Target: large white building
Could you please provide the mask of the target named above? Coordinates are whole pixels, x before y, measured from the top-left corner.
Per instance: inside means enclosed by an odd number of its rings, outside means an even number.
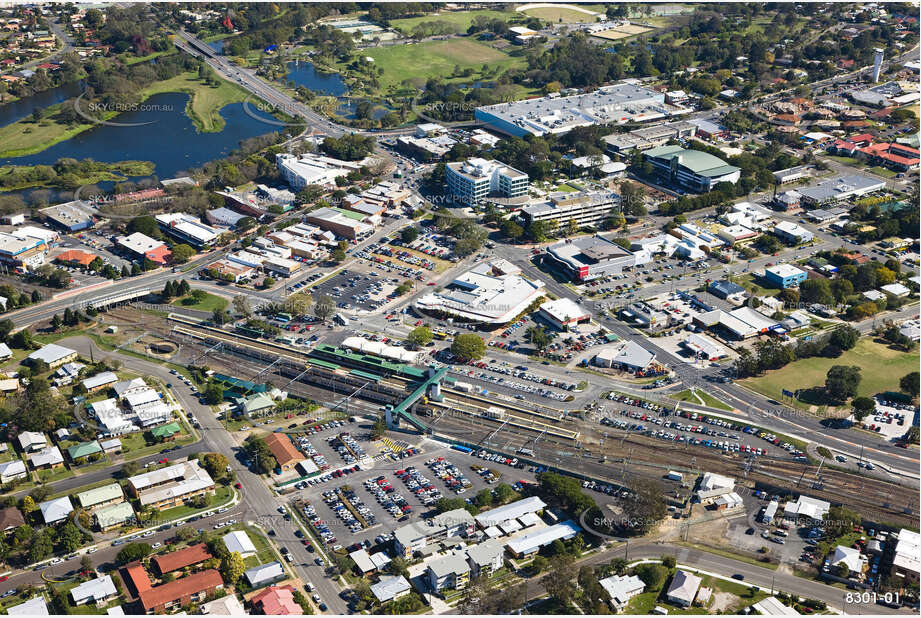
[[[464,162],[447,163],[445,171],[448,192],[455,201],[470,205],[480,204],[489,195],[496,195],[506,198],[516,198],[528,194],[529,180],[527,174],[500,162],[477,158],[471,158]]]
[[[619,124],[645,122],[683,113],[689,110],[665,103],[665,95],[631,83],[620,83],[600,88],[594,92],[564,97],[554,94],[539,98],[498,104],[476,108],[475,119],[495,130],[510,135],[521,137],[531,134],[537,136],[566,133],[574,128],[599,124]]]
[[[293,190],[298,191],[309,185],[317,185],[330,188],[336,186],[335,179],[340,176],[345,177],[350,171],[357,171],[367,161],[348,162],[313,153],[298,155],[279,153],[276,157],[276,163],[282,176]]]
[[[552,228],[568,224],[573,220],[579,227],[590,226],[596,226],[612,214],[613,209],[619,211],[620,200],[619,195],[613,192],[585,191],[565,193],[557,193],[550,195],[547,200],[526,206],[521,209],[521,213],[527,225],[536,221],[545,222]]]
[[[456,278],[442,290],[424,295],[415,301],[416,310],[445,314],[470,322],[497,325],[506,323],[523,311],[532,302],[541,295],[544,285],[540,280],[532,280],[522,277],[520,268],[503,259],[497,259],[482,262]]]
[[[740,180],[740,168],[730,165],[721,159],[706,152],[688,149],[675,145],[666,145],[645,151],[644,155],[660,177],[667,178],[670,184],[685,187],[697,192],[708,192],[721,182],[736,183]]]
[[[179,241],[200,249],[206,247],[214,245],[221,231],[204,223],[197,217],[182,213],[159,214],[155,218],[163,231]]]

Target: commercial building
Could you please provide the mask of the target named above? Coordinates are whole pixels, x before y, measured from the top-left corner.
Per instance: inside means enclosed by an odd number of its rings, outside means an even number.
[[[783,184],[796,181],[805,178],[811,177],[811,166],[805,165],[801,165],[773,172],[774,179],[777,184]]]
[[[788,221],[781,221],[773,227],[773,233],[782,241],[790,245],[797,245],[810,242],[815,238],[812,232],[795,223]]]
[[[301,269],[302,265],[300,262],[286,258],[278,257],[269,255],[264,258],[262,262],[262,269],[268,273],[273,273],[285,277],[290,277]]]
[[[898,581],[902,581],[904,586],[913,585],[917,586],[919,582],[919,574],[921,574],[921,535],[909,529],[901,529],[897,535],[890,536],[890,542],[896,542],[890,574]]]
[[[55,256],[54,260],[59,263],[71,266],[78,266],[84,268],[88,268],[90,265],[98,256],[92,253],[74,249],[63,252]]]
[[[135,232],[128,236],[121,236],[116,239],[117,246],[123,249],[134,258],[139,259],[148,259],[155,263],[162,265],[167,263],[171,255],[171,252],[164,242],[151,238],[140,232]]]
[[[156,220],[163,232],[180,242],[188,244],[197,249],[213,246],[216,242],[221,231],[204,223],[198,218],[188,214],[180,213],[157,214]]]
[[[336,186],[336,178],[347,176],[349,172],[356,171],[366,164],[366,160],[351,162],[344,161],[313,153],[306,153],[299,156],[280,152],[276,157],[276,163],[280,172],[292,190],[299,191],[309,185],[317,185],[327,188],[332,188]]]
[[[688,607],[692,605],[696,597],[702,581],[701,578],[688,572],[681,570],[677,570],[670,584],[666,593],[666,600],[682,607]]]
[[[835,567],[839,565],[844,565],[847,569],[847,576],[856,576],[862,573],[867,564],[867,557],[863,555],[859,549],[853,547],[838,545],[830,559],[830,566]]]
[[[617,133],[603,137],[608,152],[613,154],[624,155],[631,153],[636,150],[644,151],[653,148],[665,145],[671,139],[687,139],[696,135],[698,128],[694,123],[682,121],[676,121],[639,128],[626,133]]]
[[[567,540],[576,536],[582,530],[575,522],[568,520],[555,525],[541,528],[535,531],[509,541],[506,545],[506,549],[516,558],[527,556],[536,553],[540,548],[550,544],[557,540]]]
[[[94,225],[94,211],[88,203],[79,200],[55,205],[39,210],[40,214],[44,216],[47,222],[55,227],[68,232],[74,232],[89,228]]]
[[[498,325],[508,322],[520,313],[542,293],[544,282],[522,278],[520,269],[503,258],[482,262],[456,278],[442,290],[424,295],[416,300],[414,305],[418,310],[453,316],[467,322]]]
[[[232,277],[234,282],[238,282],[244,279],[249,279],[255,275],[256,269],[250,266],[234,263],[229,260],[224,259],[211,264],[209,267],[223,276],[228,276]]]
[[[823,204],[828,202],[842,200],[853,197],[857,197],[884,189],[886,185],[885,181],[870,177],[855,175],[844,175],[828,179],[806,188],[801,188],[797,190],[801,197],[801,202],[807,204]]]
[[[742,225],[730,225],[719,229],[716,236],[727,244],[731,246],[739,245],[747,241],[751,241],[755,239],[759,236],[758,232]]]
[[[471,158],[464,162],[454,162],[446,164],[445,170],[447,191],[455,201],[472,206],[480,203],[490,196],[499,196],[507,198],[514,198],[527,195],[529,187],[529,179],[527,174],[500,162],[477,158]]]
[[[441,135],[429,137],[407,136],[399,136],[396,141],[397,147],[402,151],[423,161],[428,161],[434,159],[439,159],[445,156],[458,141],[446,135]]]
[[[590,93],[563,97],[553,94],[544,97],[480,107],[475,110],[475,119],[493,130],[513,136],[523,137],[529,134],[537,136],[566,133],[574,128],[599,124],[624,124],[630,122],[646,122],[689,111],[666,103],[664,94],[629,83],[621,83],[605,87]]]
[[[207,569],[154,587],[139,594],[139,600],[146,614],[166,614],[182,606],[203,601],[210,595],[223,588],[223,581],[219,572],[214,569]]]
[[[641,579],[635,575],[629,576],[619,576],[616,575],[603,579],[598,582],[607,593],[612,606],[620,612],[625,608],[630,599],[644,591],[645,585]]]
[[[22,237],[14,234],[0,233],[0,262],[12,268],[27,271],[34,270],[45,263],[49,249],[48,245],[43,239],[28,236]]]
[[[620,198],[617,193],[606,191],[580,191],[567,193],[557,193],[550,195],[547,200],[525,206],[520,211],[526,225],[539,221],[548,224],[550,230],[574,221],[579,227],[596,226],[610,216],[614,210],[620,211]]]
[[[726,299],[730,297],[746,293],[745,288],[728,280],[714,280],[708,287],[708,291],[715,296],[722,299]]]
[[[765,280],[770,284],[784,288],[796,287],[807,278],[807,273],[800,269],[789,264],[784,263],[771,266],[765,268]]]
[[[161,575],[168,573],[201,563],[214,557],[203,542],[179,550],[163,554],[156,555],[151,559],[151,563]]]
[[[738,339],[744,339],[768,332],[777,327],[778,323],[768,318],[762,314],[748,307],[743,306],[728,312],[721,310],[715,310],[702,313],[693,318],[694,322],[706,328],[718,327],[727,333]]]
[[[785,507],[785,517],[808,520],[808,523],[823,521],[824,516],[830,511],[830,503],[825,501],[809,497],[801,494],[796,501],[788,501]]]
[[[305,459],[304,455],[296,448],[287,434],[281,433],[273,433],[266,437],[265,442],[275,458],[281,471],[286,471],[292,469],[301,461]]]
[[[208,222],[213,225],[231,228],[235,228],[241,219],[245,218],[250,215],[241,214],[225,207],[218,208],[205,211],[205,217]]]
[[[636,259],[634,254],[612,241],[600,235],[595,235],[572,239],[567,239],[549,247],[544,257],[544,264],[558,267],[575,281],[587,281],[597,278],[617,274],[636,265]]]
[[[691,150],[675,145],[666,145],[646,151],[643,155],[652,165],[659,177],[666,179],[670,185],[685,187],[696,192],[708,192],[721,182],[737,183],[740,178],[740,168],[730,165],[718,157],[702,151]]]
[[[548,301],[542,304],[539,309],[539,315],[557,329],[561,330],[565,330],[572,325],[583,323],[591,320],[591,314],[568,297],[563,297],[557,300]]]
[[[78,606],[93,602],[98,606],[102,606],[119,594],[110,575],[106,575],[101,577],[88,581],[82,583],[71,589],[70,594],[73,603]]]
[[[148,506],[161,510],[180,505],[197,496],[213,494],[215,489],[214,482],[205,470],[200,467],[198,460],[190,461],[130,477],[128,480],[131,491],[139,499],[141,506]]]
[[[374,226],[367,222],[367,217],[359,213],[343,209],[324,207],[309,212],[304,215],[304,220],[317,226],[321,229],[330,231],[342,238],[350,240],[360,240],[373,234]]]
[[[716,361],[728,355],[726,350],[711,339],[697,333],[691,333],[681,342],[681,346],[693,354],[694,358],[709,361]]]
[[[27,358],[31,362],[40,361],[45,362],[49,367],[53,369],[71,361],[77,358],[77,351],[52,343],[50,343],[35,351],[29,354]]]

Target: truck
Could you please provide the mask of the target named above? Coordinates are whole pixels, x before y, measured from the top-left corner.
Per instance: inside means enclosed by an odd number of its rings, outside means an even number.
[[[681,482],[683,481],[683,475],[678,472],[669,470],[666,475],[666,479],[674,481]]]
[[[473,449],[469,447],[461,445],[452,445],[452,449],[468,454],[472,452]]]
[[[343,315],[338,313],[334,316],[334,320],[338,323],[343,326],[348,326],[349,324],[349,320]]]

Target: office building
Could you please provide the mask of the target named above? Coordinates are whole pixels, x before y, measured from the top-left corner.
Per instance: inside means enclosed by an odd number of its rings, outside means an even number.
[[[317,226],[321,229],[331,231],[339,237],[350,240],[360,240],[369,236],[374,232],[374,226],[367,221],[374,221],[374,217],[370,219],[363,214],[344,209],[323,207],[309,212],[304,215],[304,220]]]
[[[812,186],[798,189],[797,191],[801,197],[801,202],[807,204],[823,204],[827,202],[847,199],[853,197],[857,197],[884,189],[886,185],[885,181],[870,177],[853,175],[837,176],[818,183]]]
[[[496,161],[491,161],[480,158],[472,158],[464,162],[447,163],[445,168],[447,191],[455,201],[472,206],[482,203],[488,196],[500,196],[506,198],[515,198],[527,195],[529,186],[528,174]]]
[[[662,146],[672,139],[686,139],[695,136],[698,129],[696,125],[690,122],[676,121],[638,128],[627,133],[616,133],[603,137],[607,152],[612,154],[625,155],[629,154],[636,150],[644,151],[656,147]]]
[[[156,219],[163,232],[177,240],[178,242],[188,244],[197,249],[213,246],[216,242],[221,231],[202,222],[196,217],[182,213],[157,214]]]
[[[586,191],[579,192],[554,193],[545,201],[528,205],[521,209],[521,214],[526,225],[539,221],[547,224],[551,232],[557,227],[569,225],[573,220],[578,227],[597,226],[615,212],[620,210],[620,196],[614,192]]]
[[[797,245],[813,241],[814,235],[810,231],[795,223],[788,221],[780,221],[773,227],[773,232],[780,240],[789,245]]]
[[[423,295],[415,301],[415,308],[421,311],[452,316],[466,322],[496,325],[504,324],[519,314],[542,293],[544,282],[524,278],[519,268],[502,258],[483,262],[457,277],[443,289]]]
[[[171,252],[168,248],[166,244],[161,241],[151,238],[140,232],[135,232],[128,236],[121,236],[116,239],[117,246],[124,250],[134,259],[148,259],[153,262],[161,265],[166,264],[171,256]]]
[[[591,315],[589,312],[567,297],[563,297],[556,300],[548,301],[542,304],[539,309],[539,315],[558,330],[567,330],[570,326],[590,321]]]
[[[797,287],[801,282],[806,280],[807,276],[806,272],[789,264],[783,263],[765,268],[765,279],[770,283],[779,287],[784,288]]]
[[[659,177],[664,179],[673,186],[681,186],[696,192],[708,192],[721,182],[737,183],[740,178],[740,168],[730,165],[718,157],[702,151],[691,150],[675,145],[666,145],[646,151],[644,156],[652,165]]]
[[[631,83],[621,83],[600,88],[594,92],[563,97],[553,94],[538,98],[498,104],[475,108],[475,119],[493,130],[513,136],[523,137],[529,134],[537,136],[566,133],[574,128],[602,124],[624,124],[630,122],[646,122],[689,111],[665,102],[665,95]]]
[[[292,190],[299,191],[310,185],[316,185],[327,188],[336,188],[336,178],[347,176],[349,172],[356,171],[367,164],[367,159],[360,161],[348,162],[313,153],[298,155],[279,153],[276,157],[276,163],[280,172]]]
[[[596,235],[572,239],[567,239],[549,247],[544,256],[543,265],[560,269],[575,281],[588,281],[600,277],[618,274],[636,265],[636,259],[633,253],[601,235]]]

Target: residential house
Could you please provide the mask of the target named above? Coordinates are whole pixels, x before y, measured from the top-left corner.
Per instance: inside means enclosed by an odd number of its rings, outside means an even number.
[[[57,446],[51,446],[43,449],[31,456],[28,460],[33,469],[53,469],[58,468],[64,465],[64,458]]]
[[[43,520],[46,524],[52,524],[66,519],[71,512],[73,512],[73,507],[68,496],[62,496],[62,497],[39,503],[39,508],[42,514]]]
[[[271,584],[284,579],[286,575],[283,567],[280,561],[276,561],[266,564],[262,564],[244,571],[244,576],[246,580],[252,588],[257,588]]]
[[[237,530],[224,535],[222,539],[227,550],[232,553],[237,552],[244,558],[256,555],[257,551],[255,546],[245,531]]]
[[[693,604],[702,581],[701,578],[688,572],[681,570],[677,570],[667,590],[666,596],[666,600],[682,607],[688,607]]]
[[[31,453],[40,451],[48,446],[47,438],[43,433],[28,431],[24,431],[19,434],[18,438],[21,448],[24,453]]]
[[[5,484],[14,481],[26,478],[28,474],[25,463],[19,459],[14,459],[14,460],[0,464],[0,482]]]
[[[0,509],[0,533],[7,533],[19,526],[24,525],[25,521],[21,512],[17,507],[8,507]]]
[[[251,604],[256,611],[263,615],[299,615],[303,614],[303,610],[299,604],[294,600],[294,588],[289,585],[284,586],[270,586],[261,591],[250,599]]]
[[[71,589],[70,595],[74,604],[78,606],[93,602],[98,607],[103,606],[119,594],[110,575],[107,575],[82,583]]]
[[[623,611],[630,599],[644,591],[645,585],[641,579],[635,575],[629,576],[619,576],[615,575],[601,580],[598,582],[608,594],[610,604],[619,612]]]
[[[394,576],[390,577],[382,577],[378,583],[374,584],[369,588],[380,603],[386,603],[400,598],[410,593],[412,587],[407,580],[402,576]]]

